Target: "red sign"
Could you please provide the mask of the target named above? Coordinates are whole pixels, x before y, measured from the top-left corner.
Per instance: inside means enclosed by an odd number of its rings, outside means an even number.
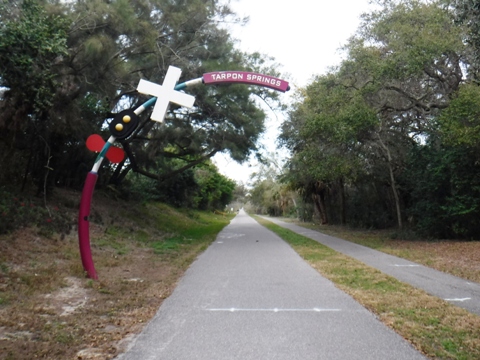
[[[256,73],[237,71],[222,71],[218,72],[214,72],[203,74],[203,80],[205,84],[217,84],[236,83],[251,84],[270,88],[276,90],[284,92],[288,91],[290,88],[288,82],[271,76]]]

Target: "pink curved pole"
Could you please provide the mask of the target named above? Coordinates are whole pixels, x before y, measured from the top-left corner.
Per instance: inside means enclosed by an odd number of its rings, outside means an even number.
[[[81,258],[83,267],[89,278],[97,280],[98,278],[94,265],[91,252],[89,230],[89,218],[93,193],[98,176],[96,172],[89,172],[87,175],[82,194],[78,220],[78,227],[79,245]]]
[[[97,172],[110,146],[117,138],[112,134],[98,155],[91,172],[88,173],[83,190],[80,206],[78,221],[78,230],[80,253],[83,267],[86,272],[88,277],[97,280],[98,278],[95,269],[91,253],[89,229],[89,218],[93,193],[98,176]],[[174,90],[182,90],[187,87],[198,84],[242,83],[263,86],[284,92],[290,89],[288,82],[280,79],[265,75],[254,73],[235,71],[223,71],[204,74],[202,78],[195,79],[176,85]],[[153,97],[137,108],[134,112],[137,116],[157,101],[156,97]]]

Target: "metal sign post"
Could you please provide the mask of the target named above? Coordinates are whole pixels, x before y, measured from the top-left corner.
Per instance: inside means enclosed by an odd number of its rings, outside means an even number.
[[[123,151],[112,144],[118,139],[125,139],[131,135],[139,123],[139,115],[154,104],[154,108],[150,118],[155,121],[163,122],[171,102],[181,106],[190,108],[194,106],[195,97],[181,92],[185,88],[200,84],[211,85],[239,83],[261,86],[284,92],[290,89],[288,82],[271,76],[248,72],[236,71],[226,71],[206,73],[200,78],[194,79],[180,84],[176,84],[180,77],[181,69],[170,66],[165,77],[163,84],[159,85],[142,79],[139,83],[137,89],[139,93],[155,96],[134,110],[128,109],[117,114],[108,127],[112,135],[105,143],[99,135],[91,135],[87,140],[87,146],[91,151],[100,151],[91,170],[87,175],[82,194],[79,211],[78,222],[78,228],[79,246],[82,264],[88,278],[98,279],[91,252],[89,229],[89,219],[93,194],[98,176],[98,172],[105,157],[115,163],[121,162],[124,157]]]

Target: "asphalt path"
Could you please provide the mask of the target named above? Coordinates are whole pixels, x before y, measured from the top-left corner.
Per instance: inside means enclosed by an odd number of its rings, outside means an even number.
[[[447,274],[419,264],[400,258],[366,247],[312,230],[290,223],[282,221],[276,218],[264,217],[266,219],[276,224],[319,242],[337,251],[356,259],[393,277],[401,281],[423,290],[430,294],[445,300],[455,305],[463,308],[473,313],[480,315],[480,284]]]
[[[151,360],[156,359],[189,360],[197,359],[212,360],[252,360],[367,359],[372,360],[405,359],[412,360],[425,358],[400,336],[380,322],[376,317],[312,268],[284,241],[241,211],[219,235],[216,240],[190,267],[170,297],[166,299],[153,319],[136,338],[127,352],[117,358],[124,360]]]

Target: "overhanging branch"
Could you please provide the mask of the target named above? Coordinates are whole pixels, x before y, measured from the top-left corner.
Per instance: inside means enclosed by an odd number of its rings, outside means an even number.
[[[209,153],[195,160],[180,168],[170,172],[166,174],[161,174],[161,175],[149,172],[145,170],[140,168],[134,158],[131,150],[128,145],[124,147],[127,154],[130,159],[132,167],[132,171],[161,182],[167,179],[177,175],[201,163],[214,156],[220,149],[214,149]]]

